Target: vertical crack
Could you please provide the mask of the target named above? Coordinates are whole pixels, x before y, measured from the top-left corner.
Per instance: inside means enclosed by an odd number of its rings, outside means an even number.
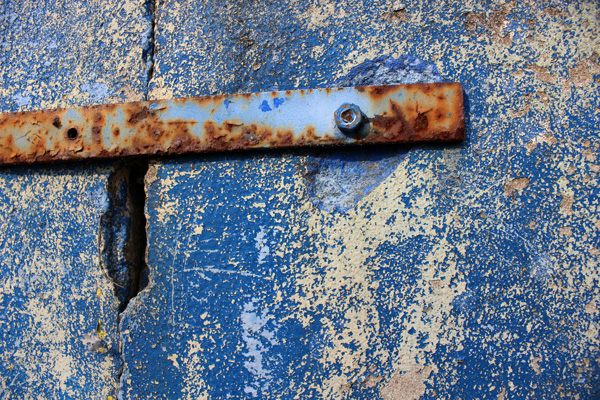
[[[100,240],[101,244],[102,263],[107,276],[112,282],[115,295],[119,303],[119,314],[125,310],[130,300],[138,294],[146,286],[148,279],[147,267],[145,261],[146,242],[145,219],[144,209],[145,203],[144,177],[148,168],[148,160],[134,160],[119,163],[109,178],[107,186],[109,204],[106,212],[101,218]]]
[[[130,300],[146,287],[148,283],[148,270],[145,257],[147,245],[145,208],[146,198],[144,178],[148,170],[148,159],[140,159],[129,164],[129,206],[131,211],[130,230],[129,239],[127,245],[128,250],[128,255],[132,269],[131,279],[132,279],[130,292],[123,311],[124,311]]]
[[[148,284],[148,270],[145,259],[145,255],[147,246],[145,208],[146,197],[144,179],[148,169],[148,160],[143,159],[118,162],[107,183],[108,205],[106,212],[101,216],[100,223],[99,242],[101,258],[101,265],[108,279],[112,282],[115,296],[118,301],[118,313],[117,326],[118,350],[121,357],[121,367],[116,378],[116,390],[118,399],[121,388],[121,382],[125,364],[123,350],[123,339],[121,329],[121,318],[131,299],[138,295]]]
[[[158,14],[157,9],[159,0],[145,0],[143,5],[145,14],[144,17],[147,23],[147,27],[144,38],[142,53],[142,60],[146,66],[146,87],[144,96],[144,100],[148,100],[149,97],[150,83],[153,77],[155,60],[156,46],[156,30]]]

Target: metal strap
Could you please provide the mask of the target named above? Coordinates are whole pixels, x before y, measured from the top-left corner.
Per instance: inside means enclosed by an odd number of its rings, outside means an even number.
[[[464,139],[464,114],[462,86],[458,83],[419,84],[320,89],[210,96],[182,99],[112,104],[76,108],[0,114],[0,164],[11,164],[128,156],[194,153],[261,148],[285,148],[315,146],[363,145],[367,144],[458,141]]]

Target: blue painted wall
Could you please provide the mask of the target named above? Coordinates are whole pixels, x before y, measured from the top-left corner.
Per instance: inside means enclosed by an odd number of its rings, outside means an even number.
[[[295,2],[284,4],[262,1],[249,4],[177,2],[159,4],[155,72],[149,87],[151,98],[230,92],[379,83],[449,80],[462,82],[467,96],[468,139],[460,146],[225,156],[152,163],[147,189],[150,286],[127,311],[123,326],[127,328],[125,359],[129,380],[123,387],[126,394],[153,393],[158,397],[253,398],[523,398],[598,397],[597,163],[598,81],[598,12],[596,4],[476,3]],[[155,383],[143,379],[148,374],[157,376]],[[145,318],[149,306],[157,313]],[[141,362],[148,347],[154,350]]]
[[[151,160],[146,178],[147,258],[150,282],[115,319],[124,370],[113,375],[120,398],[250,399],[254,398],[403,399],[472,398],[599,398],[599,257],[598,160],[600,11],[596,2],[469,2],[299,1],[284,3],[262,0],[247,3],[229,2],[161,1],[128,5],[128,15],[138,15],[139,38],[112,34],[135,49],[126,54],[140,58],[130,76],[144,76],[130,97],[164,98],[245,91],[424,81],[459,81],[465,86],[468,140],[458,145],[324,151],[262,152]],[[17,274],[6,262],[1,266],[7,277]],[[18,85],[4,90],[20,94]],[[66,188],[61,196],[74,197]]]
[[[0,173],[0,399],[105,399],[117,396],[122,360],[119,331],[119,296],[128,282],[126,268],[130,220],[125,192],[129,186],[128,177],[117,164],[106,162],[3,168]],[[139,39],[150,26],[143,18],[141,3],[108,1],[73,2],[69,1],[22,1],[0,1],[0,112],[50,108],[143,99],[147,84],[146,66],[140,62],[143,44]]]

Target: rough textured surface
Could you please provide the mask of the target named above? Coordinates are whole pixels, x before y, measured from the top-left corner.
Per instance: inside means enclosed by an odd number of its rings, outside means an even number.
[[[148,252],[151,285],[126,309],[122,323],[126,367],[122,379],[123,398],[330,398],[334,399],[535,398],[599,398],[599,257],[598,160],[599,9],[596,2],[464,2],[298,1],[284,3],[262,0],[251,2],[159,1],[157,6],[155,67],[149,94],[150,98],[321,86],[363,80],[433,76],[463,82],[469,103],[469,138],[462,146],[305,154],[262,154],[200,158],[154,163],[147,178]]]
[[[25,168],[1,168],[0,174],[0,399],[55,399],[59,398],[102,399],[116,395],[121,362],[118,328],[118,301],[112,280],[122,284],[115,269],[108,268],[108,263],[118,267],[127,236],[128,216],[123,205],[116,201],[126,182],[110,164],[65,164]],[[146,66],[142,61],[142,42],[139,36],[147,31],[148,23],[144,22],[142,2],[88,1],[0,1],[0,112],[63,106],[74,106],[143,98],[147,81]]]
[[[2,170],[0,175],[1,393],[5,398],[104,398],[178,398],[201,399],[253,398],[406,399],[469,398],[599,398],[599,301],[600,211],[598,207],[598,163],[600,15],[597,2],[476,2],[308,1],[276,2],[192,1],[49,3],[24,1],[0,3],[0,107],[2,111],[111,101],[337,85],[439,80],[458,81],[464,85],[468,102],[468,140],[460,146],[399,148],[311,153],[261,153],[190,158],[152,163],[146,179],[147,194],[149,286],[120,314],[128,295],[118,286],[126,286],[127,200],[122,196],[128,181],[111,166],[66,166]],[[126,362],[118,382],[119,356]]]
[[[115,391],[120,365],[119,346],[116,321],[118,316],[112,286],[100,264],[101,255],[99,245],[98,232],[101,216],[109,206],[105,188],[110,169],[77,166],[67,170],[60,168],[35,168],[3,170],[0,179],[0,213],[2,220],[0,231],[0,304],[2,315],[0,319],[0,346],[1,350],[0,389],[5,398],[34,398],[38,399],[65,398],[104,398]]]
[[[95,0],[87,2],[18,0],[0,3],[0,85],[0,106],[3,112],[23,110],[78,106],[111,102],[140,100],[144,98],[147,84],[147,68],[142,59],[142,52],[146,42],[145,33],[150,27],[149,21],[144,18],[144,0],[118,1]]]

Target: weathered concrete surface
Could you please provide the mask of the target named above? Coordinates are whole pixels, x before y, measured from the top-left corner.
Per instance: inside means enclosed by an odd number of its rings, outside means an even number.
[[[376,80],[389,59],[370,62],[381,55],[415,61],[412,71],[396,73],[400,81],[415,72],[463,82],[469,102],[469,139],[459,147],[355,152],[233,155],[153,163],[147,176],[148,256],[151,284],[128,308],[122,320],[125,364],[122,398],[178,398],[211,399],[242,398],[422,399],[431,398],[597,398],[599,394],[599,294],[598,125],[600,118],[598,91],[599,8],[596,2],[464,2],[310,1],[274,2],[264,0],[252,2],[159,1],[158,5],[154,78],[151,83],[150,98],[320,86],[359,79]]]
[[[140,0],[123,2],[99,0],[85,2],[20,0],[0,3],[0,47],[3,51],[0,55],[0,105],[3,112],[23,110],[76,106],[112,102],[141,100],[145,97],[148,67],[141,56],[148,43],[147,37],[151,26],[144,3]]]
[[[120,365],[119,347],[116,324],[118,313],[112,286],[100,265],[100,253],[98,233],[101,217],[108,207],[108,198],[105,191],[106,182],[111,170],[78,166],[66,170],[62,168],[3,170],[0,178],[1,196],[0,214],[2,218],[0,246],[1,294],[0,344],[2,351],[1,381],[3,394],[8,398],[104,398],[114,392]]]
[[[0,398],[5,399],[104,399],[116,395],[121,362],[117,321],[119,305],[112,280],[120,280],[114,273],[110,279],[108,262],[121,259],[127,239],[127,212],[118,212],[127,207],[115,199],[121,198],[126,178],[115,173],[115,166],[107,164],[65,164],[52,166],[0,169]],[[142,99],[146,89],[147,65],[142,61],[143,41],[149,26],[142,2],[93,1],[87,2],[21,0],[0,2],[0,112]]]

